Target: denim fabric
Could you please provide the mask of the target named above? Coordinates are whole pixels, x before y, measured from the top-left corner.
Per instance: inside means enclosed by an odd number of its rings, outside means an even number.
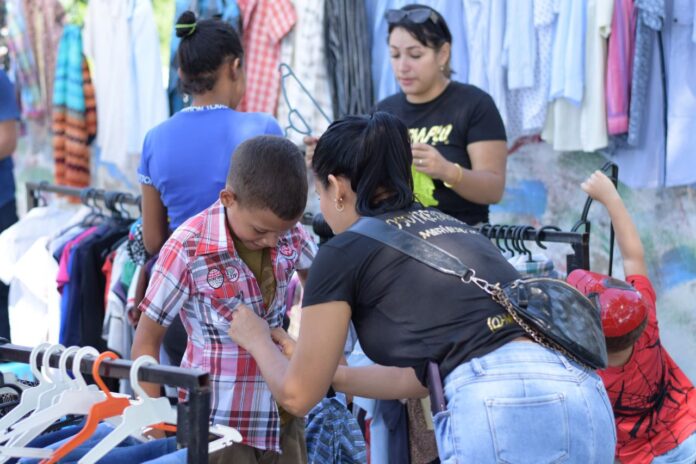
[[[674,449],[653,459],[652,464],[694,464],[696,461],[696,433],[685,440]]]
[[[174,452],[146,462],[143,464],[185,464],[187,461],[187,449],[185,448]]]
[[[99,464],[110,464],[139,463],[148,461],[176,451],[176,437],[167,438],[143,443],[132,438],[128,438],[122,442],[105,456],[99,460]],[[60,461],[63,464],[75,464],[84,456],[100,441],[113,431],[113,427],[106,424],[100,424],[91,438],[78,447]],[[71,439],[71,436],[46,447],[55,450]],[[33,464],[41,462],[37,459],[23,459],[18,462],[21,464]],[[81,429],[80,427],[72,433],[75,433]]]
[[[613,463],[616,441],[614,418],[609,400],[601,380],[595,372],[581,368],[561,355],[535,343],[523,342],[511,342],[488,354],[460,365],[444,380],[447,411],[437,414],[434,419],[440,459],[445,464],[472,462],[481,463],[493,462],[514,464],[575,463]]]

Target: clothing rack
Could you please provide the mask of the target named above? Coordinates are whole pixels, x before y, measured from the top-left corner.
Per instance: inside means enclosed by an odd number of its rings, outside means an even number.
[[[48,181],[41,182],[26,182],[26,197],[28,209],[39,206],[42,200],[41,193],[46,192],[81,198],[83,202],[91,200],[93,201],[102,200],[108,208],[116,204],[140,206],[141,202],[141,196],[136,196],[130,193],[110,191],[90,187],[84,188],[80,188],[50,184]]]
[[[178,404],[177,429],[176,441],[179,447],[188,447],[187,463],[191,464],[208,462],[208,448],[210,405],[210,397],[209,374],[201,370],[158,365],[145,365],[138,370],[138,380],[159,384],[164,384],[185,389],[188,393],[188,402]],[[129,379],[131,367],[133,362],[125,360],[106,360],[101,363],[99,372],[102,378],[121,379]],[[28,364],[30,360],[31,348],[5,343],[0,346],[0,360],[24,363]],[[91,374],[95,359],[83,359],[80,365],[80,372],[87,374]],[[48,364],[52,367],[59,368],[60,352],[51,356]],[[37,361],[40,366],[43,361],[43,353],[39,353]],[[68,358],[68,362],[71,366],[73,355]]]
[[[563,231],[554,226],[545,226],[538,229],[531,226],[503,225],[497,225],[486,224],[476,227],[481,233],[491,239],[495,239],[499,243],[500,239],[506,241],[512,239],[527,241],[533,241],[540,245],[541,242],[552,243],[566,243],[571,245],[573,253],[566,255],[567,272],[569,273],[577,269],[590,270],[590,223],[586,221],[581,225],[585,225],[583,232],[574,229],[570,231]]]

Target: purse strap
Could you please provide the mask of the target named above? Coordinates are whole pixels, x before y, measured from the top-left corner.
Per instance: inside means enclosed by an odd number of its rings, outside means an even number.
[[[383,221],[372,217],[362,217],[347,230],[365,236],[366,236],[397,250],[406,255],[440,272],[458,277],[465,283],[473,283],[490,295],[495,295],[496,286],[483,279],[476,276],[475,270],[468,267],[458,258],[445,250],[412,234],[390,225]]]

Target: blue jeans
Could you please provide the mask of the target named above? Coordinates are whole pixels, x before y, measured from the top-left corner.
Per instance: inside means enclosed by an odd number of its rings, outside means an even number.
[[[616,441],[615,423],[610,403],[601,379],[592,371],[581,368],[558,353],[531,342],[511,342],[490,353],[462,364],[446,377],[444,386],[447,410],[434,417],[439,456],[443,464],[472,463],[542,464],[547,463],[613,463]]]
[[[666,453],[659,456],[652,460],[652,464],[694,464],[696,461],[696,433],[694,433],[675,448]]]

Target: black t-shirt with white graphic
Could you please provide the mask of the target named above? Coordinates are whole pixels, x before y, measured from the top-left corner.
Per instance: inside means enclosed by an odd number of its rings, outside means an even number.
[[[416,104],[407,102],[405,94],[400,92],[377,103],[376,109],[388,112],[400,118],[409,129],[412,143],[423,143],[433,145],[448,161],[457,163],[464,168],[471,169],[471,162],[467,150],[468,144],[484,141],[506,141],[505,127],[493,99],[484,91],[474,86],[451,81],[442,94],[430,102]],[[414,174],[415,189],[420,202],[427,206],[432,206],[471,225],[488,221],[488,205],[477,204],[462,198],[450,188],[445,187],[442,181],[433,179],[423,174]]]
[[[439,272],[371,238],[348,231],[336,236],[321,247],[310,270],[303,301],[304,307],[335,301],[346,302],[351,308],[353,322],[364,352],[376,363],[389,366],[413,367],[421,381],[425,382],[427,361],[439,363],[443,378],[461,363],[490,352],[514,338],[524,335],[523,331],[491,297],[473,284],[464,284],[456,277]],[[509,264],[490,240],[465,224],[436,210],[418,208],[391,214],[381,218],[450,252],[488,281],[505,283],[520,277],[517,271]]]

